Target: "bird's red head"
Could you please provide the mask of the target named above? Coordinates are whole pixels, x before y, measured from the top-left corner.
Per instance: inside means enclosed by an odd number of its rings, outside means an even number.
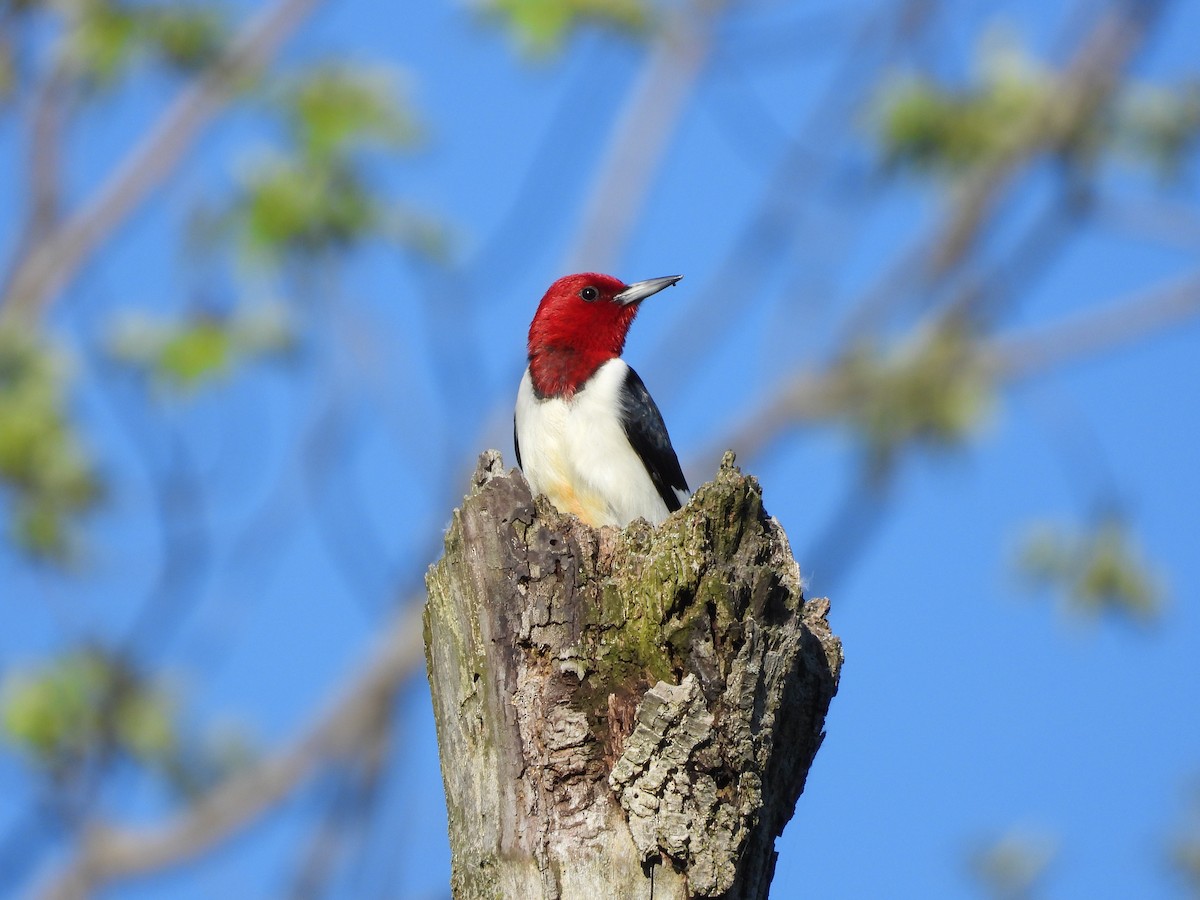
[[[595,273],[583,273],[562,277],[553,283],[542,298],[530,327],[528,347],[530,372],[534,387],[541,396],[572,396],[595,372],[605,362],[620,355],[630,326],[643,299],[679,281],[682,276],[672,276],[627,284],[611,276]]]

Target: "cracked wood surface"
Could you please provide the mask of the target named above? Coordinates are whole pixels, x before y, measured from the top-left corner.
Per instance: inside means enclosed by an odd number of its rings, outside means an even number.
[[[656,530],[640,520],[624,530],[591,528],[533,498],[520,472],[505,473],[498,452],[481,455],[470,494],[452,517],[443,558],[427,574],[426,651],[449,815],[453,895],[460,900],[560,898],[564,900],[719,897],[766,898],[775,862],[774,841],[791,817],[817,748],[842,661],[840,643],[826,624],[827,600],[803,601],[799,571],[780,526],[764,512],[758,482],[741,474],[728,454],[717,476]]]

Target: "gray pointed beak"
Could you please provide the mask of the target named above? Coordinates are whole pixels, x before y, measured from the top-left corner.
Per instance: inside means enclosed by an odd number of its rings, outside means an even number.
[[[682,279],[683,275],[677,275],[650,279],[633,283],[626,286],[624,290],[615,295],[613,299],[621,305],[629,305],[638,303],[650,296],[666,288],[675,284]]]

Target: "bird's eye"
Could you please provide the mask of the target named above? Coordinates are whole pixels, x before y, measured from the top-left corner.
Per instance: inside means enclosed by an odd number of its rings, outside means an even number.
[[[598,298],[599,294],[598,290],[594,287],[588,286],[579,291],[579,296],[584,300],[588,302],[593,302]]]

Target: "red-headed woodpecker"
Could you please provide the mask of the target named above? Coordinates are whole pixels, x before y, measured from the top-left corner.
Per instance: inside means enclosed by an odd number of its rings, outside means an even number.
[[[514,437],[517,460],[535,495],[544,492],[559,511],[571,513],[591,525],[625,525],[639,516],[657,524],[686,501],[690,493],[660,412],[637,373],[619,357],[641,301],[682,279],[682,275],[656,278],[627,285],[613,277],[592,272],[563,277],[552,284],[540,302],[528,332],[528,366],[520,383],[515,412]]]

